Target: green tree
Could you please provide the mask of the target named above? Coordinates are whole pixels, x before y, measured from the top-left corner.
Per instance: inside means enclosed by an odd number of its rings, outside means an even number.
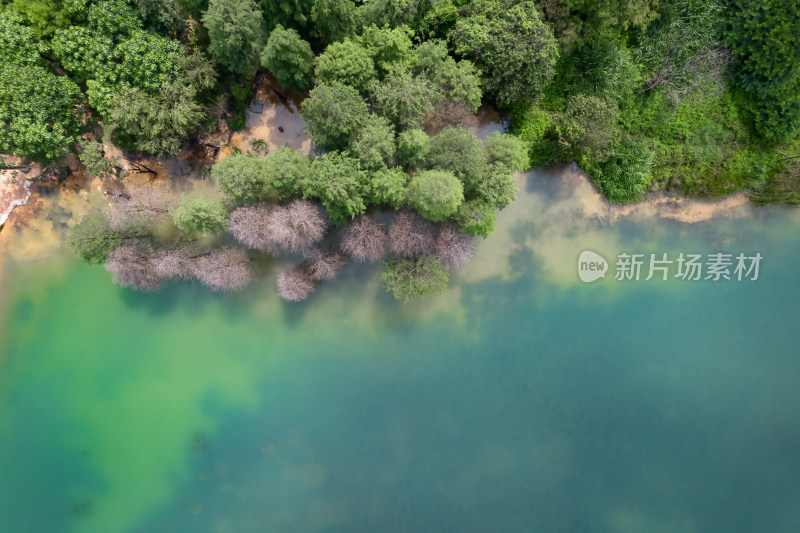
[[[261,56],[261,65],[272,73],[281,85],[300,93],[312,85],[313,81],[314,56],[310,46],[294,29],[285,29],[280,24],[271,32]]]
[[[39,61],[40,57],[33,30],[23,24],[23,18],[14,11],[0,12],[0,64],[14,63],[20,65],[36,65]]]
[[[482,144],[478,138],[471,132],[462,128],[454,127],[447,127],[439,133],[431,138],[427,161],[430,168],[452,172],[464,184],[464,190],[468,193],[482,176],[484,172],[485,162],[485,157]]]
[[[456,176],[449,172],[441,170],[431,170],[422,172],[413,177],[408,188],[408,200],[409,206],[416,210],[421,216],[435,222],[443,221],[455,212],[464,200],[463,185]]]
[[[329,149],[342,149],[347,147],[351,138],[366,122],[369,115],[369,109],[355,88],[336,82],[322,84],[315,87],[301,105],[303,117],[306,124],[306,133],[318,144]]]
[[[371,114],[353,138],[350,144],[350,153],[359,160],[363,169],[370,171],[375,171],[388,166],[394,162],[395,149],[394,130],[387,120],[379,116]]]
[[[360,15],[365,25],[375,25],[379,27],[386,25],[393,27],[411,23],[415,18],[419,10],[421,4],[420,0],[366,0],[360,7]]]
[[[174,81],[162,85],[157,95],[153,96],[138,88],[125,88],[112,97],[109,106],[109,114],[112,120],[117,123],[123,135],[121,139],[133,149],[154,154],[159,156],[167,154],[174,155],[180,151],[182,140],[199,127],[206,114],[196,100],[196,91],[193,87]]]
[[[364,213],[366,207],[365,198],[369,191],[369,186],[367,174],[359,168],[358,161],[343,153],[331,152],[325,154],[320,158],[312,162],[310,175],[304,186],[304,197],[318,198],[326,209],[331,220],[335,224],[340,226],[346,223],[347,219]]]
[[[580,154],[592,160],[602,159],[606,156],[614,138],[616,125],[619,113],[618,107],[614,104],[594,96],[580,94],[568,99],[566,112],[556,120],[556,127],[559,137],[559,144],[568,156],[575,157]]]
[[[313,4],[313,0],[260,0],[265,22],[269,24],[268,30],[272,30],[273,25],[281,25],[285,27],[305,28],[308,25]]]
[[[320,83],[324,84],[334,82],[339,82],[350,86],[364,93],[375,79],[376,74],[372,57],[368,51],[361,45],[349,39],[343,41],[330,44],[322,54],[317,57],[316,64],[316,75]]]
[[[240,205],[245,204],[256,204],[275,197],[272,173],[268,171],[269,165],[263,160],[247,154],[239,153],[222,159],[211,167],[210,180],[216,183],[224,193],[236,203]],[[278,152],[269,155],[268,159],[275,158]],[[288,148],[284,149],[295,152]]]
[[[282,147],[270,154],[263,161],[264,169],[268,182],[277,191],[280,201],[298,197],[302,195],[304,184],[309,177],[311,169],[309,158],[304,154],[289,147]],[[266,199],[265,195],[262,199]]]
[[[400,160],[408,166],[419,168],[424,166],[430,146],[430,137],[422,129],[410,129],[401,133],[398,137],[398,143],[397,154]]]
[[[102,179],[116,174],[116,170],[112,162],[104,157],[103,148],[103,144],[96,142],[87,142],[81,144],[83,150],[79,157],[81,162],[85,167],[88,176],[92,178],[98,178]]]
[[[623,31],[633,27],[640,29],[646,28],[649,23],[657,17],[660,0],[559,0],[565,5],[574,10],[588,20],[590,24],[598,30],[605,28],[612,28]]]
[[[523,100],[537,100],[542,94],[545,87],[552,79],[555,73],[554,65],[558,57],[558,46],[550,28],[542,22],[534,3],[528,0],[478,0],[471,5],[470,13],[467,17],[459,19],[451,35],[457,53],[472,59],[482,71],[486,90],[492,94],[502,107]]]
[[[433,110],[435,95],[430,84],[426,79],[419,77],[413,77],[409,71],[402,71],[389,74],[383,82],[375,86],[373,97],[376,112],[387,118],[399,128],[411,128],[418,127],[427,115]]]
[[[55,30],[69,26],[69,16],[64,4],[58,0],[14,0],[2,2],[5,4],[11,4],[10,9],[24,19],[26,25],[32,29],[36,37],[45,41],[49,39]]]
[[[385,264],[382,279],[389,292],[399,301],[406,302],[413,298],[431,296],[442,293],[446,290],[449,279],[449,271],[435,255],[424,255],[418,258],[404,258],[394,257]]]
[[[725,35],[738,60],[736,77],[739,85],[743,87],[754,104],[757,133],[771,142],[782,142],[794,138],[800,130],[800,38],[800,0],[734,0],[730,9]]]
[[[324,42],[328,43],[342,40],[356,32],[357,26],[357,12],[355,4],[352,0],[314,0],[314,4],[311,13],[311,18],[314,24],[315,32]]]
[[[375,65],[384,73],[394,72],[412,66],[416,58],[408,29],[404,27],[394,28],[385,27],[381,28],[372,25],[365,28],[361,34],[356,39],[369,53],[373,59]]]
[[[483,200],[469,200],[462,204],[453,218],[458,225],[459,230],[471,236],[481,236],[486,239],[496,228],[496,215],[494,206]]]
[[[505,209],[510,203],[516,199],[518,189],[511,170],[506,165],[498,161],[487,165],[483,176],[476,184],[474,193],[477,198],[485,202],[499,210]]]
[[[228,221],[228,212],[224,203],[221,199],[217,199],[201,196],[199,197],[182,197],[177,208],[170,209],[170,214],[175,225],[181,230],[191,235],[208,233],[215,235],[219,235],[227,229]]]
[[[398,167],[380,169],[370,174],[369,181],[368,203],[371,205],[387,205],[397,210],[404,206],[406,202],[406,185],[408,178],[405,172]]]
[[[84,26],[73,26],[55,32],[51,45],[53,53],[66,71],[70,73],[74,80],[79,83],[84,83],[89,80],[97,80],[110,87],[118,81],[118,65],[114,60],[114,43],[111,36],[102,34]]]
[[[76,140],[79,124],[79,117],[76,107],[79,102],[80,92],[77,86],[66,77],[54,75],[38,66],[26,65],[0,64],[0,153],[15,153],[20,156],[41,157],[48,160],[54,160],[65,154],[68,146]]]
[[[119,74],[121,82],[142,89],[150,94],[156,94],[165,82],[174,78],[178,73],[178,64],[184,52],[183,46],[179,42],[142,30],[132,30],[128,38],[121,41],[115,49],[115,54],[119,59]]]
[[[528,169],[528,158],[527,147],[523,141],[516,136],[494,132],[484,141],[484,147],[488,163],[498,162],[503,163],[506,167],[512,171],[523,171]]]
[[[626,138],[609,158],[600,165],[599,171],[591,174],[593,180],[609,200],[614,203],[630,203],[640,201],[652,177],[654,153],[646,141],[634,141]]]
[[[422,42],[417,49],[418,70],[433,84],[434,90],[445,98],[455,103],[461,103],[475,112],[480,105],[482,96],[480,74],[469,60],[456,61],[448,55],[446,44],[442,41],[437,41]]]
[[[102,212],[94,212],[83,217],[68,233],[67,243],[82,260],[90,264],[100,264],[106,261],[109,253],[126,242],[144,239],[151,235],[140,226],[134,224],[124,228],[114,228]]]
[[[126,33],[141,29],[141,20],[136,12],[128,2],[127,0],[99,0],[90,3],[87,12],[87,22],[88,26],[100,34],[111,36],[120,33]]]
[[[590,39],[583,43],[567,61],[566,91],[571,94],[582,93],[603,98],[610,101],[619,102],[632,95],[634,90],[641,80],[638,70],[632,59],[629,51],[612,40],[602,39]]]
[[[208,9],[202,17],[202,21],[208,31],[210,52],[219,62],[233,72],[244,75],[251,74],[258,63],[259,55],[264,43],[264,31],[261,11],[253,0],[210,0]]]

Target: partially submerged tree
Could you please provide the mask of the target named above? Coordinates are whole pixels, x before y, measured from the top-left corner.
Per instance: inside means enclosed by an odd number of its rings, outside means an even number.
[[[358,161],[350,157],[345,153],[329,152],[313,162],[310,176],[304,187],[304,196],[318,198],[327,211],[328,215],[333,223],[337,225],[343,225],[348,219],[363,213],[366,208],[365,198],[369,191],[368,177],[365,171],[360,169]]]
[[[456,269],[468,263],[474,254],[472,238],[468,235],[458,231],[454,228],[450,226],[443,226],[437,235],[434,244],[434,252],[444,265],[452,269]]]
[[[387,234],[383,226],[377,222],[371,217],[362,215],[355,218],[348,227],[346,237],[342,243],[341,247],[344,252],[358,261],[363,262],[374,262],[382,259],[385,254],[388,238]]]
[[[393,258],[385,264],[382,278],[388,290],[393,293],[396,299],[405,302],[417,297],[425,297],[439,294],[445,291],[449,280],[449,271],[435,255],[424,255],[418,258]]]
[[[488,163],[500,162],[512,171],[523,171],[528,169],[529,163],[529,159],[527,147],[523,141],[516,136],[494,132],[484,141],[484,147]]]
[[[334,250],[328,250],[326,251],[316,251],[311,254],[308,270],[309,275],[316,281],[327,281],[335,279],[339,271],[345,265],[345,260],[343,256]]]
[[[230,214],[228,226],[229,231],[237,241],[247,247],[263,251],[275,252],[271,231],[271,208],[265,205],[239,207]]]
[[[496,228],[496,215],[494,206],[483,200],[471,200],[463,203],[453,217],[461,231],[471,236],[481,236],[486,239]]]
[[[228,222],[228,210],[222,200],[202,196],[198,197],[182,197],[178,207],[170,210],[173,221],[178,228],[190,235],[209,233],[215,235],[220,234],[226,230]]]
[[[306,200],[295,200],[286,206],[278,207],[271,211],[268,224],[270,241],[276,249],[297,253],[307,253],[311,247],[321,241],[325,234],[329,223],[321,209],[318,205]]]
[[[210,180],[216,183],[225,194],[238,204],[258,203],[274,197],[273,185],[270,174],[266,168],[269,164],[258,158],[247,154],[239,153],[223,159],[211,167]],[[269,159],[273,158],[276,154],[270,154]]]
[[[424,219],[414,212],[403,211],[397,215],[389,230],[389,235],[391,251],[397,255],[405,257],[417,257],[430,252],[433,246],[435,234],[435,226],[429,221]]]
[[[162,279],[154,267],[152,248],[148,245],[137,246],[133,245],[121,246],[110,252],[104,268],[112,274],[112,280],[123,287],[130,287],[137,290],[155,291],[160,288]]]
[[[299,268],[295,267],[280,273],[277,280],[278,291],[282,299],[293,302],[301,301],[308,297],[315,288],[314,281],[309,273]]]
[[[195,277],[204,285],[215,291],[239,290],[248,285],[252,279],[252,274],[249,264],[249,260],[242,251],[234,248],[219,248],[198,256],[193,261],[193,269]]]
[[[431,170],[422,172],[413,177],[408,188],[408,200],[409,206],[416,210],[423,217],[435,222],[443,221],[455,212],[464,200],[463,185],[455,175],[449,172],[441,170]]]
[[[407,175],[400,167],[394,167],[390,168],[385,168],[371,173],[369,180],[368,202],[372,205],[386,205],[391,207],[396,210],[404,206],[406,202],[407,194],[406,184],[408,179]]]
[[[81,163],[85,166],[87,175],[91,178],[97,178],[102,179],[116,175],[116,171],[114,163],[108,159],[104,157],[103,144],[96,142],[86,142],[80,144],[83,150],[79,155]]]

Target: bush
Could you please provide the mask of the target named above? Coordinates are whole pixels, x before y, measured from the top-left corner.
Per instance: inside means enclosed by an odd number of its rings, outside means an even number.
[[[482,200],[470,200],[462,204],[453,218],[461,231],[471,236],[481,236],[486,239],[496,228],[496,216],[494,207],[490,204]]]
[[[435,255],[425,255],[416,259],[400,258],[393,258],[385,264],[382,278],[385,285],[398,301],[406,302],[413,298],[430,296],[442,293],[446,290],[449,279],[449,271]]]
[[[416,210],[423,217],[436,222],[443,221],[455,212],[464,199],[463,186],[456,176],[449,172],[439,170],[423,171],[413,178],[408,188],[408,200],[409,206]]]
[[[430,146],[430,138],[422,129],[410,129],[401,133],[398,137],[397,155],[405,165],[418,168],[424,165]]]
[[[178,207],[169,211],[173,221],[178,228],[190,235],[208,233],[215,235],[219,235],[227,229],[228,221],[228,212],[222,200],[200,196],[195,198],[187,197],[182,198]]]
[[[591,175],[593,180],[612,203],[630,203],[640,201],[652,177],[652,167],[654,153],[645,141],[635,141],[626,138],[614,153],[605,161],[599,165],[599,171]]]
[[[428,166],[433,169],[450,171],[463,182],[465,192],[469,192],[484,173],[485,157],[482,143],[474,134],[461,128],[449,127],[431,138],[429,151],[427,159]]]

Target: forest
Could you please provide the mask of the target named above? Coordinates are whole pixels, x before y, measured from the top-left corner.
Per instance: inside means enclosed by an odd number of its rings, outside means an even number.
[[[255,76],[268,72],[284,91],[302,96],[301,113],[315,150],[312,158],[288,146],[267,153],[262,145],[221,159],[202,172],[223,193],[218,197],[164,197],[150,187],[133,186],[111,193],[109,209],[88,215],[70,231],[68,242],[85,262],[104,265],[118,284],[156,291],[166,280],[195,279],[214,290],[240,289],[252,280],[254,254],[298,256],[298,264],[278,276],[278,293],[290,302],[305,299],[320,282],[333,279],[347,261],[384,261],[383,283],[400,301],[444,291],[451,271],[470,261],[475,237],[488,238],[496,225],[496,213],[514,201],[517,191],[513,172],[574,160],[611,203],[636,203],[655,190],[710,198],[743,190],[757,203],[800,204],[800,0],[229,0],[2,0],[0,18],[0,152],[54,165],[68,152],[78,153],[89,177],[124,178],[99,141],[106,133],[131,159],[181,156],[206,133],[222,127],[243,129]],[[475,136],[476,113],[481,105],[493,105],[509,119],[509,131],[482,139]]]

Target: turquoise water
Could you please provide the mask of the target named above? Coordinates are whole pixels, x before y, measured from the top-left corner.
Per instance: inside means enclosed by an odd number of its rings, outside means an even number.
[[[7,260],[3,291],[4,321],[0,378],[0,532],[476,532],[499,531],[588,532],[800,532],[800,356],[796,309],[800,290],[800,218],[793,210],[759,210],[740,217],[687,224],[652,215],[591,223],[570,208],[576,201],[574,182],[535,173],[524,182],[521,201],[501,219],[497,235],[479,246],[477,260],[452,281],[448,293],[433,301],[400,306],[379,288],[377,267],[355,266],[300,305],[280,304],[273,288],[275,271],[265,266],[264,280],[243,294],[213,295],[194,283],[174,286],[156,294],[135,293],[112,285],[103,268],[80,265],[65,252],[54,251],[45,261]],[[575,258],[586,247],[613,258],[619,251],[666,252],[760,252],[764,258],[757,282],[617,282],[610,278],[588,286],[577,282]]]

